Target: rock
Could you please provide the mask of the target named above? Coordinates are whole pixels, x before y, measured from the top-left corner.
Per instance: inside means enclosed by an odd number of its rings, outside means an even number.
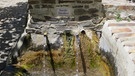
[[[96,17],[92,19],[92,22],[95,24],[99,24],[103,19],[103,17]]]
[[[132,20],[135,20],[135,15],[131,15],[128,17]]]
[[[127,12],[122,12],[121,11],[120,16],[122,19],[126,19],[128,16]]]
[[[14,45],[13,41],[12,43],[9,43],[9,46],[13,46]]]
[[[44,48],[40,46],[43,46],[46,42],[46,41],[43,35],[35,34],[31,34],[31,37],[33,45],[34,45],[33,48],[39,48],[37,47]]]
[[[0,21],[0,25],[4,23]]]
[[[8,32],[12,33],[15,32],[11,30]]]
[[[4,42],[7,44],[10,42],[8,41]]]
[[[14,29],[13,27],[12,31],[16,31],[15,27]]]
[[[91,30],[84,30],[86,34],[89,39],[93,39],[92,38],[93,35]]]
[[[7,23],[10,23],[10,21],[8,20],[4,21]]]

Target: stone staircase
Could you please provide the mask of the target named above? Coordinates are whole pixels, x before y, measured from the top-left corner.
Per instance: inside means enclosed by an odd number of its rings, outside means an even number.
[[[106,20],[107,19],[104,25],[103,24],[102,33],[102,37],[100,39],[100,47],[102,50],[106,55],[110,61],[113,67],[115,72],[115,76],[134,76],[135,74],[135,12],[134,7],[135,9],[135,3],[130,2],[124,2],[124,0],[118,0],[122,2],[121,3],[117,2],[118,1],[108,3],[112,0],[105,1],[107,0],[103,0],[104,2],[103,1],[106,16]],[[132,1],[134,2],[134,0]]]
[[[113,20],[110,20],[106,22],[103,27],[102,32],[102,36],[100,40],[100,46],[104,51],[107,54],[112,54],[107,56],[109,56],[109,58],[113,58],[110,56],[112,55],[114,59],[115,60],[110,62],[113,63],[114,63],[117,68],[117,72],[118,72],[117,76],[134,76],[135,74],[135,30],[134,32],[135,28],[135,22],[133,21],[129,22],[125,21],[118,22]]]

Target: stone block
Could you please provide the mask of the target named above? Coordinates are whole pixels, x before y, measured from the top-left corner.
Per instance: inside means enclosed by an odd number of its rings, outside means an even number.
[[[59,3],[75,3],[75,0],[59,0]]]
[[[102,2],[102,0],[94,0],[94,2]]]
[[[47,5],[43,4],[42,6],[41,4],[41,8],[54,8],[54,6],[52,5]]]
[[[32,4],[38,4],[40,2],[38,1],[30,1],[27,3]]]
[[[97,13],[99,10],[96,8],[90,8],[88,11],[89,14]]]
[[[33,7],[37,8],[40,8],[40,5],[36,5]]]
[[[86,15],[87,16],[81,16],[79,17],[79,21],[87,20],[91,19],[91,17]]]
[[[83,8],[83,5],[74,5],[76,6],[72,6],[72,8]]]
[[[92,14],[91,17],[92,18],[100,16],[97,14]]]
[[[83,1],[80,3],[87,3],[85,4],[93,3],[93,1]]]
[[[55,0],[41,0],[42,3],[55,3]]]
[[[87,9],[89,8],[89,5],[85,5],[84,8]]]
[[[46,43],[46,41],[43,35],[35,34],[31,34],[32,43],[36,49],[36,46],[38,48],[42,46]]]
[[[86,14],[86,10],[84,9],[75,9],[74,12],[75,15],[81,15]]]

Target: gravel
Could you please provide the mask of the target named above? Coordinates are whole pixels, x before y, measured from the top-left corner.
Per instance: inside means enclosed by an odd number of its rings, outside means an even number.
[[[10,53],[12,49],[15,44],[16,43],[23,32],[26,25],[27,7],[27,0],[0,0],[0,71],[4,66],[5,68],[5,63],[7,59],[9,51]]]

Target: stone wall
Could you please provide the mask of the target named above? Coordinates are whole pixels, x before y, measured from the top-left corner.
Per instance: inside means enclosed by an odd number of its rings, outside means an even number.
[[[49,1],[45,0],[29,0],[28,4],[29,2],[29,5],[30,13],[33,18],[41,20],[47,20],[51,18],[51,17],[64,16],[70,17],[74,18],[74,16],[76,20],[85,20],[90,19],[94,17],[101,16],[99,17],[103,17],[105,15],[101,12],[103,12],[103,8],[101,2],[101,0],[76,0],[78,1],[72,0],[47,0]]]

